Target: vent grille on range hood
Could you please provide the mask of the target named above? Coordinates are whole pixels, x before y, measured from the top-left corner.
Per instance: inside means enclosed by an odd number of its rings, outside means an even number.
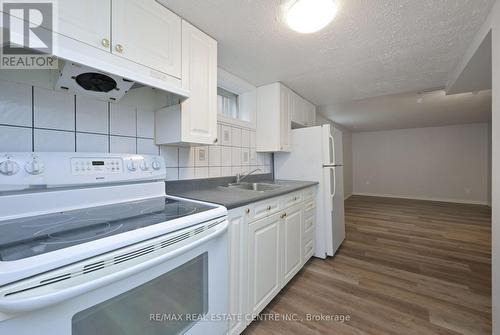
[[[56,90],[88,95],[100,100],[112,102],[117,102],[127,94],[134,84],[134,82],[130,80],[85,66],[75,63],[66,61],[60,71],[56,86]]]

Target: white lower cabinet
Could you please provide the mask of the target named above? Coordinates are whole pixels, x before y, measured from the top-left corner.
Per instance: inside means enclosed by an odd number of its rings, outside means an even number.
[[[260,313],[279,291],[281,287],[281,270],[280,272],[282,243],[280,238],[281,224],[282,221],[278,213],[267,218],[254,222],[249,225],[249,249],[248,265],[249,271],[249,299],[250,313],[255,314]]]
[[[229,306],[231,318],[229,324],[229,330],[228,334],[240,334],[245,328],[247,322],[245,318],[245,314],[247,309],[247,294],[248,278],[247,274],[248,270],[246,264],[247,264],[248,228],[248,217],[249,209],[244,207],[229,211],[229,231],[230,255],[229,259],[230,277],[230,297]]]
[[[240,334],[251,321],[252,317],[261,312],[266,306],[279,292],[300,270],[307,261],[312,257],[314,248],[315,214],[315,208],[314,195],[317,187],[311,187],[304,190],[265,200],[229,211],[230,253],[230,312],[231,316],[229,334]]]
[[[283,218],[281,226],[282,228],[282,236],[283,246],[281,250],[282,252],[282,286],[286,285],[295,275],[301,268],[303,264],[301,252],[302,246],[302,240],[303,210],[301,205],[297,205],[287,209],[286,209],[284,214],[282,214]]]

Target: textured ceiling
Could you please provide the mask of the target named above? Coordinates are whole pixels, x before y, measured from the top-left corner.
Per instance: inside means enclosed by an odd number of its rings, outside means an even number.
[[[219,40],[219,66],[224,69],[256,85],[261,85],[277,81],[281,81],[317,105],[321,105],[430,88],[444,86],[449,72],[455,67],[489,12],[495,0],[337,0],[340,8],[336,18],[326,29],[314,34],[302,35],[292,31],[278,19],[280,0],[162,0],[166,6]]]
[[[466,93],[446,96],[443,90],[424,93],[408,93],[369,98],[355,101],[341,103],[320,107],[319,112],[326,117],[355,132],[425,127],[487,122],[491,121],[492,99],[491,90],[472,93]]]

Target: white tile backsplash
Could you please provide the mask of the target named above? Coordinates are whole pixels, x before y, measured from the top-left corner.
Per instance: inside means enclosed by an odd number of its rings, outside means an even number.
[[[109,117],[108,112],[108,103],[90,98],[89,97],[77,96],[76,99],[76,131],[81,132],[87,132],[104,134],[108,134],[109,129],[108,128]]]
[[[143,98],[152,96],[150,91],[143,95],[133,95],[119,104],[107,103],[84,96],[78,96],[25,85],[4,82],[0,81],[0,151],[57,151],[104,152],[150,154],[160,154],[165,160],[167,168],[167,180],[172,180],[232,176],[239,172],[246,172],[251,168],[259,167],[265,171],[271,171],[271,154],[255,152],[255,131],[226,123],[218,123],[218,140],[216,145],[194,147],[156,146],[154,142],[154,111],[149,103],[145,107]]]
[[[154,111],[147,109],[146,110],[138,106],[137,109],[137,136],[140,137],[149,138],[154,139],[154,118],[155,116]]]
[[[230,126],[226,125],[222,125],[221,128],[221,135],[222,139],[221,140],[221,144],[224,146],[231,146],[232,144],[232,129]]]
[[[195,167],[208,167],[209,165],[209,147],[207,146],[202,146],[200,147],[195,147]]]
[[[179,166],[179,149],[178,147],[166,146],[161,146],[160,149],[160,153],[163,158],[164,158],[166,165],[166,167],[171,168],[178,168]]]
[[[230,164],[234,167],[238,167],[242,165],[241,162],[242,151],[240,147],[233,147],[232,150],[232,164]]]
[[[179,150],[179,167],[194,167],[195,165],[195,148],[193,147],[180,147]]]
[[[244,148],[250,148],[250,131],[243,129],[241,134],[241,146]]]
[[[137,107],[123,104],[110,104],[110,134],[113,135],[129,136],[136,137],[136,108]]]
[[[108,152],[109,148],[109,136],[107,135],[94,134],[82,133],[76,133],[76,148],[77,152]]]
[[[0,152],[15,152],[32,151],[32,129],[30,128],[15,127],[5,126],[0,126]]]
[[[224,167],[228,167],[232,165],[232,157],[231,159],[232,153],[232,149],[233,148],[224,146],[223,148],[222,146],[221,157],[221,165]]]
[[[126,153],[135,154],[136,152],[136,138],[131,137],[111,136],[110,137],[110,152],[117,153]]]
[[[210,146],[209,149],[209,166],[214,167],[218,167],[222,166],[222,147],[220,146]]]
[[[179,180],[194,179],[195,179],[195,168],[179,168]]]
[[[45,152],[75,152],[75,133],[73,132],[55,130],[35,129],[34,132],[34,151]]]
[[[152,139],[137,138],[137,154],[152,155],[158,155],[159,153],[159,149],[157,145],[156,147],[154,140]]]
[[[35,128],[44,128],[62,130],[75,130],[75,96],[66,93],[34,87],[34,116],[35,114],[34,124]]]
[[[231,145],[234,147],[241,147],[242,145],[242,128],[232,127],[232,136],[231,134],[232,140],[231,138],[232,142]]]
[[[9,82],[0,82],[0,124],[32,127],[32,87]]]
[[[198,179],[205,178],[209,178],[209,167],[196,167],[195,170],[195,178]]]

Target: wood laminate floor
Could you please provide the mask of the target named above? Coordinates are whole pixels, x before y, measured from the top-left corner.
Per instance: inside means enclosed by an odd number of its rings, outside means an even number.
[[[312,259],[303,269],[265,309],[263,316],[276,313],[293,321],[277,321],[273,320],[255,321],[245,331],[244,335],[269,334],[328,334],[349,335],[358,334],[402,335],[463,334],[474,335],[491,334],[491,212],[490,207],[422,201],[354,196],[346,201],[346,239],[335,257],[327,260]],[[307,313],[319,316],[349,316],[351,320],[343,322],[329,320],[317,321],[307,321]]]

